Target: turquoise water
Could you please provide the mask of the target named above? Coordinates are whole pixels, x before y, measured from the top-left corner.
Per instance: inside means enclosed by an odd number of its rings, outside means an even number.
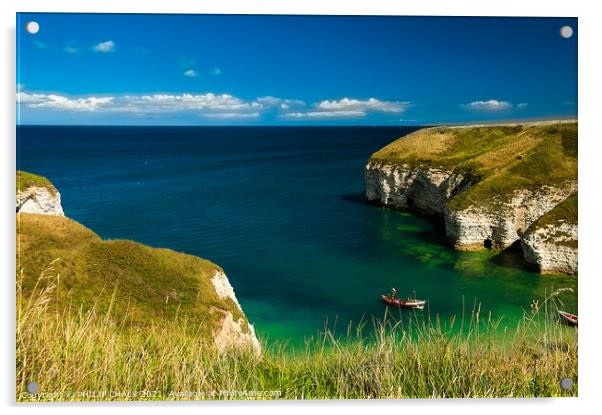
[[[429,300],[427,311],[444,319],[470,311],[475,303],[481,304],[481,312],[502,319],[502,326],[513,326],[534,299],[541,299],[555,288],[572,287],[575,293],[562,296],[567,310],[576,312],[576,278],[560,276],[540,276],[524,269],[519,252],[456,252],[446,245],[440,224],[413,214],[388,210],[364,203],[364,164],[372,153],[413,128],[354,127],[350,128],[170,127],[18,127],[18,168],[48,176],[60,190],[66,215],[86,225],[105,238],[127,238],[158,247],[166,247],[210,259],[224,268],[248,317],[262,338],[299,344],[307,337],[317,334],[326,324],[343,334],[348,324],[383,317],[384,309],[378,295],[394,286],[401,295],[413,294]]]

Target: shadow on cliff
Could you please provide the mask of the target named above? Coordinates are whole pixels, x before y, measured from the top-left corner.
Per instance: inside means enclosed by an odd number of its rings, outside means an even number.
[[[517,241],[507,248],[488,260],[492,263],[499,266],[504,267],[517,269],[525,271],[532,271],[532,269],[528,267],[524,260],[520,242],[518,239]]]

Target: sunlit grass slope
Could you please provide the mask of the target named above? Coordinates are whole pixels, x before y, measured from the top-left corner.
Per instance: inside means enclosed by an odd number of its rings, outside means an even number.
[[[237,318],[245,318],[232,300],[219,298],[210,280],[219,267],[207,260],[166,249],[153,248],[128,240],[104,240],[87,228],[71,219],[55,216],[28,214],[17,214],[17,272],[23,271],[22,292],[25,299],[29,297],[41,272],[51,264],[54,275],[60,282],[60,287],[54,294],[53,307],[63,311],[69,308],[76,311],[81,307],[85,311],[96,307],[98,312],[104,313],[111,307],[111,317],[121,322],[127,313],[127,326],[132,327],[153,325],[160,321],[173,321],[176,316],[185,317],[191,326],[200,326],[207,340],[222,316],[216,309],[228,310]]]

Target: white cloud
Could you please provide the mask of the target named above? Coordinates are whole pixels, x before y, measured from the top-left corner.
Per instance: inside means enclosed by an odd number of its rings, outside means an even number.
[[[184,72],[184,74],[185,76],[190,77],[196,77],[198,76],[197,72],[193,69],[189,69]]]
[[[373,98],[364,101],[355,99],[345,98],[339,100],[323,100],[315,106],[320,110],[327,111],[339,111],[343,110],[360,111],[364,112],[368,111],[372,111],[396,113],[400,113],[404,112],[408,104],[407,102],[391,101],[383,101]]]
[[[209,71],[209,74],[212,75],[217,76],[222,74],[222,70],[220,68],[216,67]]]
[[[71,111],[92,112],[111,105],[115,97],[89,97],[72,99],[61,95],[53,94],[39,94],[35,93],[31,94],[26,92],[20,91],[17,95],[17,102],[29,108],[42,108],[60,110]]]
[[[124,97],[125,102],[132,104],[141,109],[151,110],[154,112],[189,110],[203,110],[222,111],[243,110],[250,109],[255,110],[261,106],[252,102],[248,102],[228,94],[212,94],[214,93],[198,94],[183,93],[181,94],[158,94],[138,96],[128,96]]]
[[[115,44],[112,40],[108,40],[108,41],[101,42],[97,44],[93,47],[94,51],[99,52],[105,53],[114,51]]]
[[[482,111],[501,111],[508,110],[513,108],[513,104],[507,101],[503,101],[492,99],[485,101],[474,101],[470,103],[464,105],[465,108],[473,110]]]
[[[173,94],[131,95],[115,97],[96,97],[92,96],[72,98],[63,95],[53,94],[23,92],[22,87],[17,94],[17,103],[23,107],[35,109],[48,109],[60,111],[77,111],[148,114],[171,113],[191,113],[206,117],[225,118],[245,118],[258,117],[263,107],[259,103],[246,101],[228,94],[191,94],[187,93]]]
[[[257,102],[267,107],[275,107],[279,106],[282,101],[282,99],[276,97],[270,96],[263,96],[265,97],[260,97],[256,99],[256,103]]]
[[[305,112],[285,112],[282,117],[297,119],[322,119],[345,118],[360,118],[374,112],[402,114],[410,104],[408,102],[394,101],[384,101],[374,98],[363,100],[353,99],[345,97],[339,100],[324,100],[313,105],[312,109]],[[280,107],[285,110],[289,109],[286,104]]]
[[[523,109],[527,107],[529,105],[526,103],[518,103],[516,106],[516,108],[521,109]]]
[[[251,100],[243,99],[229,94],[201,93],[164,93],[110,96],[84,96],[74,97],[53,93],[43,93],[24,91],[22,85],[17,93],[17,103],[23,108],[78,112],[95,112],[109,114],[151,115],[156,114],[188,114],[206,118],[225,119],[246,119],[257,118],[271,111],[277,111],[281,117],[291,119],[332,119],[361,118],[375,112],[402,114],[408,103],[388,101],[382,101],[372,98],[365,101],[345,98],[338,101],[321,101],[306,109],[306,103],[300,100],[266,96]]]

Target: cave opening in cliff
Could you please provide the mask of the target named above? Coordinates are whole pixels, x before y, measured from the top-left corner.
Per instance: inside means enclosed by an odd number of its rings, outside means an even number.
[[[488,238],[484,240],[483,245],[485,248],[490,249],[493,247],[493,244],[491,239]]]

